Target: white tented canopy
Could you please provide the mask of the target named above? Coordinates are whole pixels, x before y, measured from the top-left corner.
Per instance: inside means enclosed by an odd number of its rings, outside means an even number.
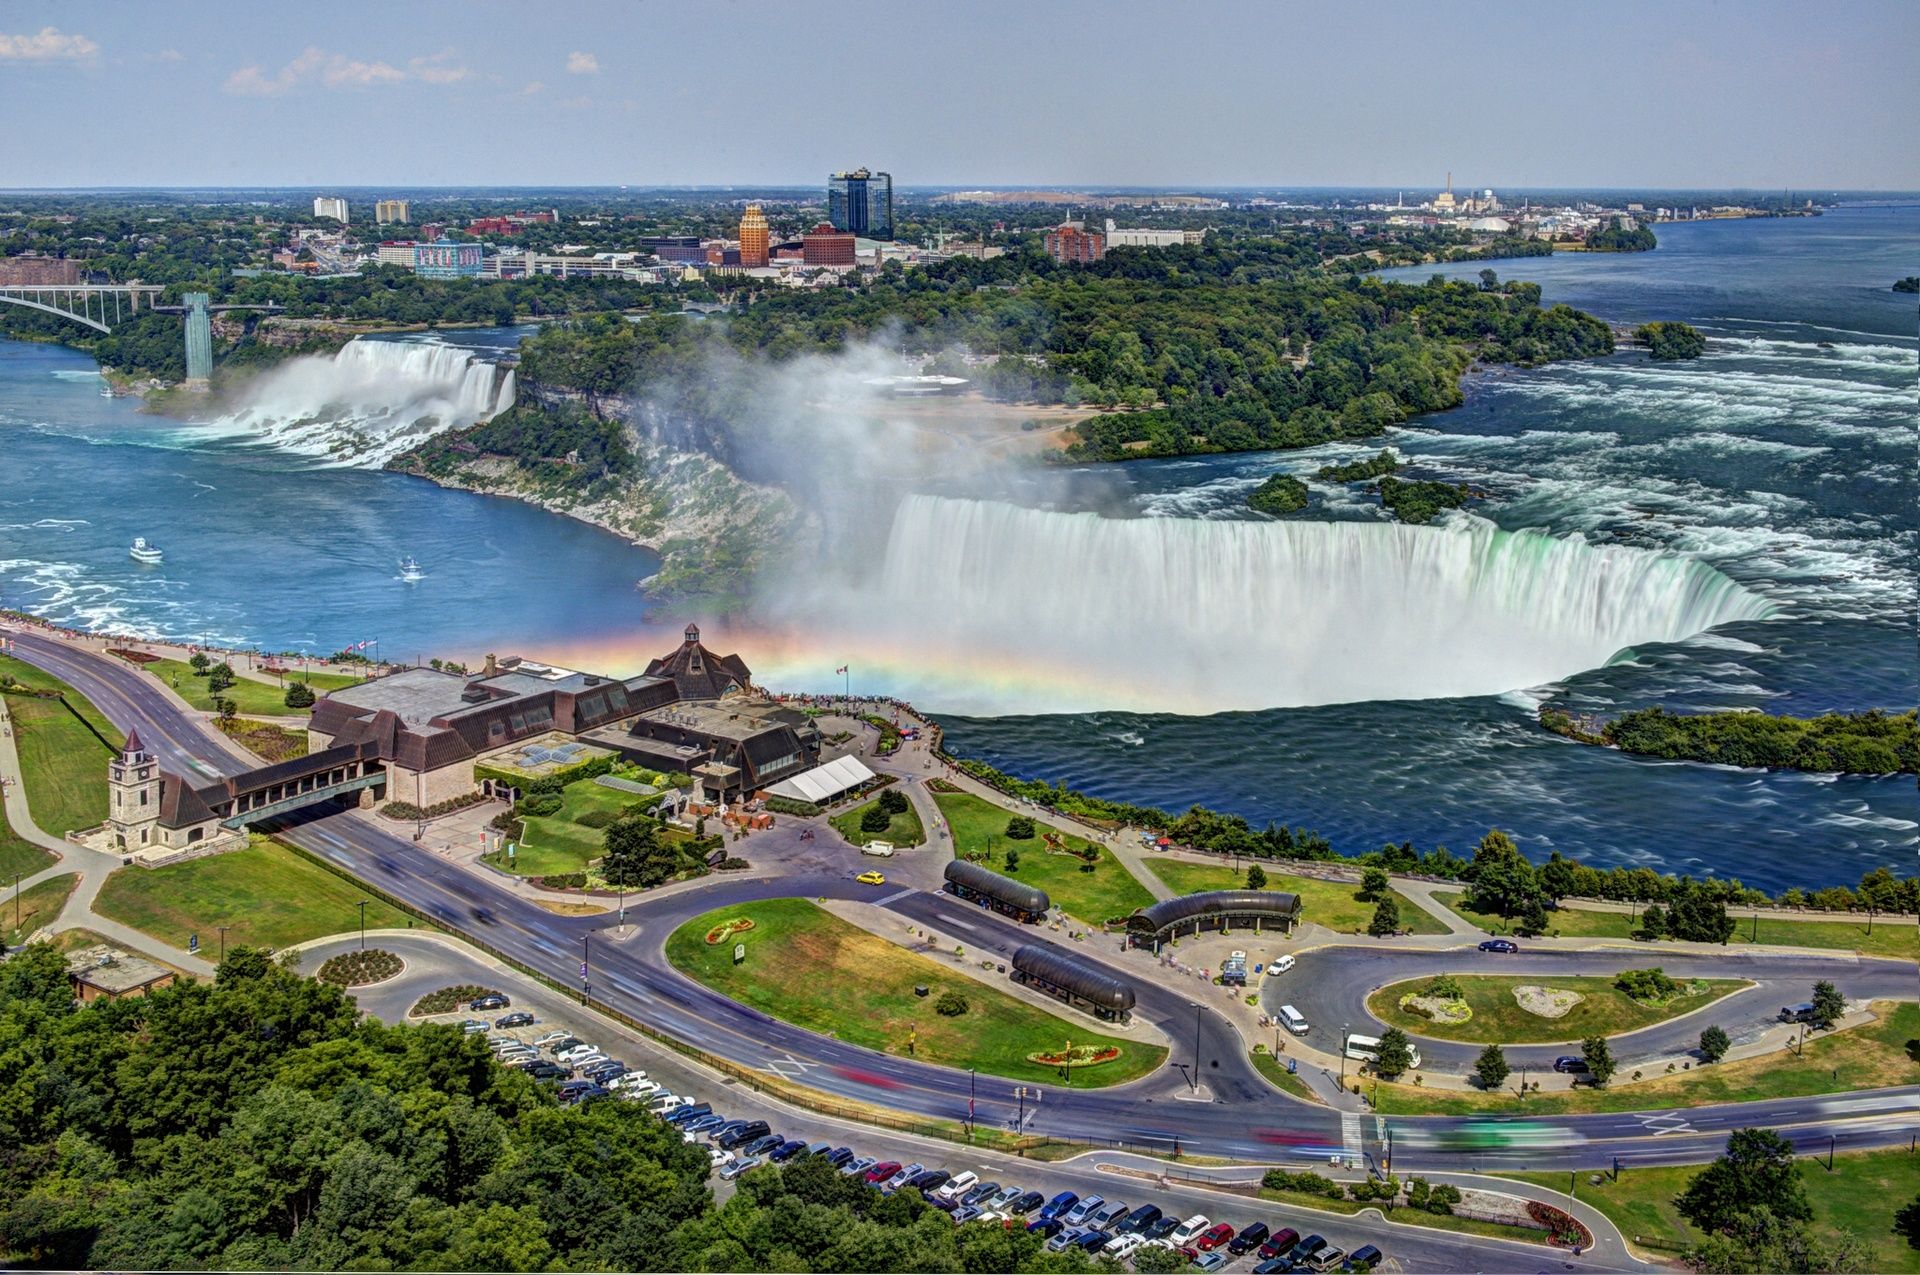
[[[857,758],[850,755],[837,758],[767,788],[769,795],[820,804],[874,779],[876,775]]]

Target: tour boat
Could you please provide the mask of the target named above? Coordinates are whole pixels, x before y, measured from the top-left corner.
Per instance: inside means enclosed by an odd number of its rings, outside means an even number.
[[[424,573],[420,568],[416,560],[410,555],[401,561],[399,579],[406,582],[413,582],[424,578]]]
[[[163,554],[160,548],[150,544],[142,537],[136,537],[129,550],[131,558],[142,563],[153,564],[160,563],[163,559]]]

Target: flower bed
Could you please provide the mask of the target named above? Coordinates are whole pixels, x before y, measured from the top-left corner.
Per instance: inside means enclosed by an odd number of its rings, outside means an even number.
[[[755,922],[750,918],[743,917],[730,919],[710,929],[705,936],[705,942],[710,945],[718,945],[729,941],[737,935],[745,933],[755,928]]]
[[[368,949],[348,952],[330,958],[322,964],[315,976],[318,980],[346,987],[358,987],[380,982],[395,976],[403,969],[404,963],[396,954],[380,949]]]
[[[1538,1201],[1529,1201],[1526,1207],[1528,1216],[1549,1233],[1551,1243],[1555,1246],[1569,1248],[1577,1245],[1584,1249],[1594,1244],[1592,1234],[1585,1226],[1562,1210]]]
[[[1580,993],[1569,990],[1522,984],[1514,986],[1512,993],[1518,1005],[1524,1012],[1548,1019],[1562,1018],[1586,998]]]
[[[445,987],[429,993],[419,999],[409,1011],[409,1016],[413,1017],[453,1012],[472,1000],[486,996],[499,994],[496,989],[477,985],[466,984]]]
[[[1401,997],[1399,1004],[1402,1009],[1435,1022],[1450,1024],[1466,1023],[1472,1016],[1472,1009],[1464,999],[1439,997],[1415,993],[1411,993]]]
[[[1118,1047],[1097,1048],[1086,1045],[1063,1051],[1042,1051],[1026,1055],[1027,1061],[1046,1066],[1075,1068],[1099,1065],[1117,1059],[1122,1053]]]
[[[398,821],[404,821],[434,818],[485,802],[489,799],[482,793],[475,791],[435,803],[423,808],[408,802],[396,800],[387,802],[379,807],[379,813],[387,818]]]

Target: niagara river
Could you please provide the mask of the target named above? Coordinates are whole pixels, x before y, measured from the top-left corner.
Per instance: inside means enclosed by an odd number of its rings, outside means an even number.
[[[1919,819],[1912,780],[1759,772],[1648,760],[1561,741],[1534,725],[1541,703],[1602,716],[1645,706],[1803,713],[1915,705],[1915,329],[1912,303],[1884,290],[1920,238],[1920,209],[1854,208],[1813,219],[1663,225],[1654,253],[1570,255],[1442,268],[1469,277],[1487,266],[1616,323],[1685,319],[1708,337],[1699,361],[1657,365],[1638,352],[1530,371],[1473,372],[1463,408],[1417,419],[1366,445],[1144,462],[1084,471],[1100,508],[930,490],[874,517],[856,631],[809,639],[739,627],[730,641],[776,689],[831,690],[850,661],[856,690],[906,695],[942,720],[953,752],[1099,794],[1177,809],[1194,803],[1321,831],[1350,853],[1390,840],[1465,850],[1489,827],[1507,828],[1528,853],[1733,877],[1768,890],[1853,880],[1872,867],[1911,868]],[[659,561],[620,537],[512,500],[441,489],[376,467],[431,432],[481,418],[513,402],[512,374],[488,360],[519,337],[507,330],[352,345],[265,373],[234,406],[185,423],[103,396],[91,358],[59,347],[0,341],[0,605],[81,629],[320,654],[374,638],[389,659],[516,652],[630,672],[690,615],[650,614],[637,584]],[[1318,481],[1315,470],[1393,448],[1414,476],[1468,484],[1485,497],[1429,528],[1393,523],[1364,488]],[[1277,471],[1307,480],[1309,507],[1277,521],[1249,513],[1245,494]],[[166,548],[159,567],[127,559],[136,534]],[[426,577],[398,580],[401,558],[416,557]]]

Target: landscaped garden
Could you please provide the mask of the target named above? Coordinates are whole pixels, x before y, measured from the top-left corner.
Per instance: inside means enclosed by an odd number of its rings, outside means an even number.
[[[222,661],[211,659],[206,670],[200,670],[185,662],[162,658],[141,662],[139,666],[172,688],[193,707],[204,712],[216,711],[215,697],[231,701],[239,714],[254,716],[303,716],[310,712],[310,705],[296,707],[286,704],[286,687],[257,680],[235,672],[230,683],[221,689],[212,689],[211,671]],[[303,680],[297,675],[289,681]]]
[[[405,928],[411,922],[403,913],[272,839],[257,834],[248,848],[154,868],[124,867],[110,874],[101,891],[94,909],[176,948],[186,949],[190,935],[198,934],[204,955],[212,952],[218,927],[226,926],[225,945],[279,948],[332,934],[357,932],[361,922],[360,900],[372,899],[365,911],[366,929]]]
[[[1864,916],[1840,915],[1831,920],[1770,916],[1763,912],[1741,916],[1733,909],[1737,921],[1731,942],[1787,945],[1821,949],[1841,950],[1913,960],[1920,959],[1920,934],[1911,917],[1881,916],[1870,921]],[[1548,935],[1571,937],[1633,938],[1637,922],[1630,912],[1567,906],[1548,911]],[[1469,908],[1464,892],[1435,891],[1434,899],[1488,933],[1509,933],[1511,928],[1497,913],[1483,913]],[[1648,947],[1657,953],[1661,943],[1651,942]]]
[[[12,657],[0,655],[0,679],[34,690],[64,693],[66,704],[49,696],[23,693],[6,695],[33,823],[53,836],[96,826],[105,820],[108,808],[107,765],[125,738],[91,703],[59,679]]]
[[[1833,1093],[1920,1083],[1920,1063],[1907,1048],[1909,1042],[1920,1038],[1920,1003],[1874,1002],[1876,1021],[1859,1027],[1809,1037],[1803,1056],[1788,1049],[1748,1059],[1701,1064],[1630,1083],[1632,1073],[1622,1069],[1607,1088],[1581,1087],[1518,1095],[1519,1075],[1498,1092],[1442,1090],[1382,1082],[1366,1090],[1382,1115],[1565,1114],[1660,1109]]]
[[[1158,1069],[1166,1060],[1165,1048],[1101,1035],[1092,1024],[1063,1019],[960,972],[947,963],[908,951],[843,921],[805,900],[775,899],[723,908],[690,920],[669,936],[665,952],[676,969],[726,996],[783,1021],[864,1047],[959,1069],[971,1068],[1012,1079],[1091,1087],[1122,1083]],[[1049,1056],[1070,1046],[1077,1052],[1118,1051],[1106,1061],[1071,1067],[1071,1079],[1063,1082],[1061,1067],[1030,1061],[1030,1056]],[[734,944],[745,944],[746,960],[734,965]],[[751,920],[750,929],[732,923]]]
[[[1302,899],[1302,920],[1344,933],[1365,933],[1375,913],[1377,901],[1364,897],[1359,883],[1286,875],[1270,860],[1257,863],[1267,875],[1265,889],[1295,893]],[[1169,886],[1182,894],[1206,891],[1246,888],[1246,866],[1235,869],[1226,865],[1200,864],[1165,858],[1150,858],[1147,866]],[[1397,903],[1401,928],[1420,934],[1447,933],[1445,924],[1407,896],[1389,888],[1384,895]]]
[[[851,844],[864,845],[873,841],[882,841],[897,848],[923,845],[926,839],[923,825],[911,802],[898,787],[883,789],[877,797],[831,819],[830,824]]]
[[[1739,980],[1703,980],[1680,985],[1664,998],[1634,999],[1606,976],[1450,975],[1395,983],[1372,992],[1366,1007],[1379,1020],[1409,1033],[1445,1040],[1506,1045],[1580,1040],[1593,1035],[1612,1036],[1635,1031],[1703,1007],[1749,984]]]
[[[1920,1195],[1920,1157],[1904,1149],[1835,1154],[1831,1173],[1821,1155],[1799,1155],[1794,1165],[1813,1211],[1809,1229],[1827,1236],[1851,1236],[1866,1248],[1864,1270],[1879,1272],[1920,1272],[1920,1252],[1893,1231],[1893,1213]],[[1644,1166],[1635,1164],[1615,1178],[1607,1174],[1596,1184],[1588,1172],[1579,1173],[1575,1186],[1578,1199],[1604,1213],[1630,1241],[1643,1236],[1670,1251],[1653,1250],[1656,1256],[1668,1256],[1672,1248],[1699,1242],[1703,1235],[1680,1214],[1675,1202],[1702,1166]],[[1567,1172],[1506,1172],[1499,1175],[1565,1191],[1570,1181]],[[1607,1168],[1601,1159],[1592,1168]]]
[[[1024,814],[1017,814],[972,794],[961,792],[934,792],[936,803],[951,829],[956,856],[984,853],[983,865],[1046,891],[1054,906],[1093,926],[1124,917],[1153,902],[1153,896],[1109,850]],[[1023,837],[1010,836],[1009,823],[1023,820]],[[1008,853],[1015,854],[1014,866],[1008,867]]]
[[[606,828],[630,807],[646,808],[659,799],[608,786],[589,778],[573,782],[544,802],[540,794],[523,799],[518,808],[522,831],[511,860],[504,847],[485,856],[485,863],[517,875],[550,877],[581,873],[604,853]],[[532,815],[532,810],[547,811]]]

